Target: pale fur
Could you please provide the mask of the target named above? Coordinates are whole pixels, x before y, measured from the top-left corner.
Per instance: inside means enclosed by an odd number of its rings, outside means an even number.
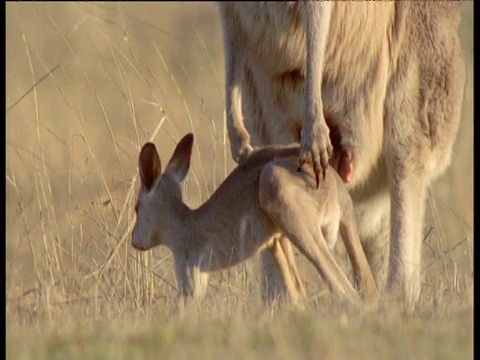
[[[342,136],[336,150],[351,150],[353,170],[347,184],[354,202],[360,237],[378,286],[385,284],[388,292],[412,305],[418,300],[421,281],[421,249],[426,190],[432,180],[441,174],[448,166],[460,119],[464,85],[465,71],[457,29],[459,19],[458,4],[451,2],[410,1],[388,2],[306,2],[280,3],[235,3],[221,2],[220,7],[225,50],[227,123],[233,158],[240,163],[254,147],[269,144],[282,144],[301,140],[301,161],[311,152],[319,173],[326,165],[325,156],[329,157],[332,151],[326,119],[331,129],[336,128]],[[266,251],[261,257],[269,289],[280,292],[282,287],[274,282],[276,267]]]
[[[315,188],[314,175],[309,164],[304,172],[297,172],[296,159],[299,155],[299,145],[267,147],[252,153],[244,163],[235,168],[208,200],[197,209],[191,210],[182,202],[181,183],[188,173],[193,137],[190,133],[180,141],[163,174],[157,151],[152,143],[145,144],[139,155],[139,171],[141,182],[136,209],[137,219],[132,237],[132,245],[139,250],[147,250],[162,243],[172,251],[179,294],[185,301],[202,295],[205,289],[208,272],[229,268],[254,256],[259,250],[267,248],[280,268],[287,269],[280,279],[294,301],[300,300],[303,294],[298,291],[297,281],[289,272],[291,259],[286,258],[290,252],[279,248],[279,243],[272,240],[276,236],[287,234],[294,245],[310,260],[333,292],[355,303],[361,298],[335,260],[331,252],[340,231],[356,275],[356,284],[364,298],[371,299],[376,296],[376,286],[358,237],[353,210],[353,205],[344,184],[333,169],[327,168],[326,176],[319,189]]]

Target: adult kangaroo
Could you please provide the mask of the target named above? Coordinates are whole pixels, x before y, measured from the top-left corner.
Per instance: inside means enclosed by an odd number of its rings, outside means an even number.
[[[233,158],[240,164],[255,146],[300,141],[299,167],[308,156],[312,157],[318,185],[329,162],[346,182],[354,203],[360,237],[379,289],[386,283],[387,293],[412,305],[418,300],[421,286],[421,248],[427,186],[448,167],[460,119],[464,87],[465,69],[457,29],[460,17],[457,3],[412,1],[388,2],[305,2],[220,3],[226,70],[226,117]],[[267,251],[261,254],[265,290],[269,299],[282,291],[275,263]],[[286,257],[294,261],[287,238],[278,238]]]

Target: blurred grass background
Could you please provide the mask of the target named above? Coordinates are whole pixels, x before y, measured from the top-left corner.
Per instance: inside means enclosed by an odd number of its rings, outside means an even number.
[[[168,160],[176,143],[186,132],[194,131],[196,138],[190,174],[185,183],[185,202],[195,208],[208,198],[233,167],[224,121],[224,72],[221,30],[216,3],[6,3],[6,240],[7,358],[47,357],[62,354],[73,358],[85,355],[68,346],[77,337],[77,325],[82,346],[94,340],[97,333],[84,319],[98,321],[105,334],[96,338],[97,343],[118,337],[119,348],[113,347],[98,358],[133,355],[151,333],[164,338],[165,344],[182,337],[195,338],[205,329],[194,320],[183,325],[169,321],[164,334],[156,327],[174,315],[175,284],[169,251],[162,248],[141,254],[131,248],[130,238],[134,217],[133,208],[138,187],[137,158],[141,145],[150,139],[155,142],[164,163]],[[467,69],[467,80],[462,120],[449,170],[431,187],[425,226],[423,306],[428,319],[439,312],[446,321],[438,324],[433,320],[425,326],[405,324],[407,331],[438,331],[421,349],[429,356],[449,345],[457,355],[472,353],[473,269],[473,2],[463,2],[460,31]],[[236,346],[250,346],[254,358],[274,347],[280,359],[302,348],[306,358],[317,351],[278,329],[297,322],[294,328],[327,352],[327,358],[343,358],[343,335],[373,337],[379,327],[389,331],[380,331],[384,344],[370,347],[373,354],[379,346],[387,357],[393,348],[385,337],[399,325],[392,320],[371,319],[345,327],[344,311],[330,304],[317,274],[302,260],[301,266],[309,291],[312,316],[306,316],[303,323],[289,315],[276,321],[263,313],[259,299],[257,262],[253,260],[242,266],[212,276],[202,312],[242,318],[231,325],[223,320],[205,320],[210,326],[225,329],[226,335],[204,332],[209,341],[202,345],[194,341],[200,350],[211,344],[222,345],[211,349],[211,356],[218,357],[231,346],[231,331],[265,333],[265,339],[245,336]],[[339,338],[331,343],[324,340],[329,328],[312,321],[317,316],[330,319]],[[108,324],[114,318],[119,328],[139,320],[130,332],[115,334],[117,327]],[[188,351],[170,344],[181,358],[195,352],[195,345]],[[295,341],[290,348],[281,347],[276,339]],[[398,344],[407,344],[420,338],[405,336]],[[318,309],[322,296],[328,311]],[[69,330],[61,331],[60,324],[70,324]],[[134,345],[122,347],[126,338]],[[161,351],[156,344],[151,351]],[[91,355],[100,350],[94,346]],[[458,330],[458,338],[450,335]],[[434,348],[443,341],[444,347]]]

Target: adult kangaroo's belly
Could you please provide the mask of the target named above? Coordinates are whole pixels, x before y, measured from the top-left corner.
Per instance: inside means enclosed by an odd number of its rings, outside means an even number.
[[[381,150],[383,133],[383,106],[388,76],[389,52],[387,35],[392,19],[393,5],[343,4],[335,3],[331,22],[324,63],[322,93],[324,114],[330,130],[331,141],[338,156],[335,166],[346,181],[363,181],[375,164]],[[245,124],[251,135],[253,145],[299,141],[303,121],[306,75],[306,46],[305,17],[299,4],[271,3],[267,4],[251,3],[237,10],[245,48],[243,90],[243,107]],[[351,164],[360,159],[361,163]],[[368,161],[363,161],[368,155]]]
[[[252,3],[233,4],[235,14],[242,32],[245,46],[248,56],[246,60],[251,67],[260,67],[267,74],[277,76],[294,71],[305,74],[306,56],[306,39],[305,26],[298,9],[298,4],[288,5],[282,2],[276,3],[272,2]]]

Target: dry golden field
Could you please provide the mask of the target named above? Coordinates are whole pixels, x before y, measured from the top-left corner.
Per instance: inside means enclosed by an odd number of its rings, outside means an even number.
[[[387,304],[356,311],[333,300],[312,268],[299,257],[309,293],[308,304],[303,312],[288,309],[272,313],[262,307],[259,294],[258,263],[254,261],[211,277],[205,300],[181,321],[175,313],[175,285],[170,253],[162,247],[141,255],[129,245],[134,216],[133,208],[138,187],[137,156],[142,143],[154,139],[164,163],[169,158],[178,139],[192,130],[196,137],[190,174],[185,182],[185,201],[193,208],[205,201],[233,167],[224,121],[224,77],[222,39],[217,9],[215,3],[45,3],[6,3],[6,342],[8,359],[238,358],[375,359],[466,359],[473,357],[473,2],[462,2],[462,22],[460,28],[467,70],[467,81],[462,121],[449,170],[433,184],[429,195],[423,251],[424,281],[419,310],[407,315],[401,309]],[[344,256],[340,248],[337,255],[343,262]]]

